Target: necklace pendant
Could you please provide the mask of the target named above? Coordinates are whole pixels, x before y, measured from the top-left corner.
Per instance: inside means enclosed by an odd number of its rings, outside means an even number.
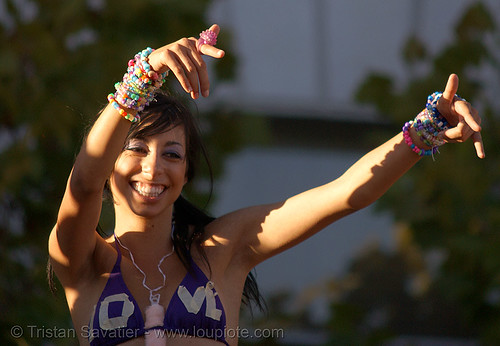
[[[163,323],[165,312],[165,310],[163,306],[157,303],[153,303],[145,309],[145,314],[146,318],[145,323],[145,327],[146,331],[145,336],[145,346],[162,346],[166,345],[166,339],[163,327]]]
[[[150,293],[150,298],[151,305],[159,305],[160,298],[160,294],[158,293],[154,294],[152,290]]]

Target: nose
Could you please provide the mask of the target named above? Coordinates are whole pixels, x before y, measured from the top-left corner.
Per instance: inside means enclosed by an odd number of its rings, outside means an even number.
[[[150,152],[142,161],[142,171],[146,179],[153,180],[160,174],[161,170],[159,165],[160,161],[158,157],[155,152]]]

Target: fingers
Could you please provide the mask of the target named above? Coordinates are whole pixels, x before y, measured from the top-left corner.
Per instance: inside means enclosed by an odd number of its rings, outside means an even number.
[[[457,125],[446,130],[442,132],[437,136],[449,142],[463,142],[473,135],[474,133],[478,133],[482,130],[480,125],[481,120],[476,109],[472,108],[467,102],[459,100],[460,104],[454,107],[457,108],[457,112],[459,116],[459,120]]]
[[[438,137],[448,142],[464,142],[471,137],[478,157],[484,159],[485,153],[481,133],[481,120],[477,110],[472,107],[468,102],[455,96],[458,90],[459,80],[457,74],[451,74],[448,80],[444,91],[441,98],[439,99],[438,108],[447,119],[454,127],[439,133]]]
[[[200,46],[200,53],[204,55],[210,56],[214,58],[221,58],[225,55],[224,51],[208,44],[204,44]],[[220,33],[220,27],[216,24],[214,24],[208,29],[213,32],[217,35]]]
[[[215,47],[206,44],[201,46],[200,52],[198,52],[196,38],[190,37],[181,39],[173,43],[160,48],[153,52],[149,57],[149,62],[153,70],[160,72],[171,70],[178,80],[183,89],[190,94],[193,99],[197,99],[200,93],[206,98],[209,94],[209,90],[210,86],[207,68],[206,64],[201,55],[202,54],[216,58],[221,58],[225,55],[224,51]],[[217,34],[220,32],[220,27],[216,24],[211,26],[210,30]]]
[[[481,120],[478,114],[478,111],[471,106],[468,102],[461,100],[454,102],[454,108],[457,113],[464,118],[464,120],[471,129],[477,132],[481,131],[481,125],[480,127]]]
[[[451,74],[449,77],[442,96],[440,100],[442,100],[447,103],[451,103],[456,93],[457,93],[459,82],[458,76],[455,74]]]
[[[481,134],[482,133],[473,131],[465,122],[460,122],[457,126],[450,129],[444,131],[438,134],[438,138],[443,139],[447,142],[453,143],[454,142],[465,142],[468,138],[472,139],[478,158],[485,158],[485,153],[484,146]]]
[[[198,86],[198,82],[194,83],[194,79],[192,76],[193,70],[196,70],[191,63],[187,61],[191,59],[187,55],[188,49],[184,49],[182,45],[183,44],[182,40],[159,49],[154,52],[150,55],[150,64],[156,71],[155,65],[157,65],[168,68],[176,77],[182,87],[186,92],[191,93],[194,91],[193,85]],[[155,64],[153,65],[153,60]]]
[[[447,119],[450,124],[455,125],[459,121],[453,111],[453,101],[457,91],[459,82],[457,74],[451,74],[449,77],[442,95],[439,99],[437,106],[437,108],[442,115]]]
[[[464,142],[475,133],[465,122],[459,122],[456,126],[446,130],[438,134],[438,138],[443,139],[448,142]]]
[[[209,29],[209,30],[214,32],[217,36],[220,32],[220,28],[219,25],[215,24],[213,24]]]
[[[480,118],[476,110],[472,108],[469,103],[456,97],[457,89],[458,91],[459,80],[457,74],[451,74],[449,78],[442,96],[439,101],[439,105],[438,109],[448,118],[454,116],[449,112],[456,113],[459,117],[463,117],[466,123],[475,131],[481,131]]]
[[[165,67],[170,70],[175,76],[184,90],[188,93],[190,93],[192,98],[196,99],[199,95],[201,89],[202,96],[208,96],[209,92],[209,79],[206,64],[196,49],[196,40],[193,38],[189,39],[185,38],[167,46],[161,48],[157,50],[150,55],[150,63],[153,69],[159,71],[155,66],[160,66]]]
[[[180,60],[182,67],[181,69],[188,80],[191,91],[185,90],[190,93],[192,98],[194,99],[198,98],[200,91],[203,96],[207,97],[209,94],[209,81],[207,68],[205,62],[196,50],[196,40],[193,38],[181,40],[182,44],[182,47],[178,53],[178,59]]]
[[[200,48],[200,53],[217,59],[224,57],[225,53],[224,51],[216,47],[208,45],[209,44],[202,44]]]
[[[473,143],[476,150],[477,156],[482,159],[485,158],[485,154],[484,145],[482,139],[481,133],[479,132],[475,132],[472,136]]]

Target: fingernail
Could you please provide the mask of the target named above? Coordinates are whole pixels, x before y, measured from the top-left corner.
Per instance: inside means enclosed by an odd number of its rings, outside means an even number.
[[[202,92],[202,94],[204,97],[208,97],[209,95],[209,90],[206,90]]]

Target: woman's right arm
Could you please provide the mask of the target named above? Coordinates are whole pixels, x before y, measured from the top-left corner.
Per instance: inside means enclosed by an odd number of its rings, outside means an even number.
[[[56,224],[49,237],[49,254],[55,270],[61,280],[68,280],[72,282],[81,278],[88,270],[92,270],[91,263],[99,236],[95,231],[100,217],[102,202],[102,195],[105,183],[113,170],[114,164],[122,149],[131,123],[122,117],[113,106],[108,104],[100,115],[86,138],[78,155],[69,178],[59,211]],[[202,45],[200,54],[196,48],[197,38],[185,38],[160,48],[151,53],[148,60],[153,70],[159,73],[171,70],[175,75],[186,92],[190,93],[193,98],[197,98],[200,93],[207,97],[209,88],[208,74],[201,54],[221,59],[225,54],[222,50],[206,45]],[[220,28],[215,24],[210,29],[218,34]],[[128,109],[128,113],[134,115],[133,111]]]
[[[122,149],[130,125],[129,121],[125,119],[109,104],[103,111],[95,123],[84,142],[70,174],[55,225],[49,237],[49,253],[53,266],[61,280],[67,279],[71,280],[80,277],[83,269],[87,267],[94,251],[98,237],[95,231],[99,220],[102,203],[102,196],[104,185],[112,170],[115,161]]]

